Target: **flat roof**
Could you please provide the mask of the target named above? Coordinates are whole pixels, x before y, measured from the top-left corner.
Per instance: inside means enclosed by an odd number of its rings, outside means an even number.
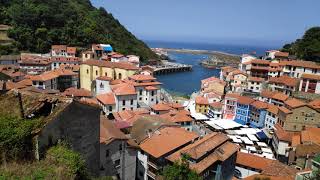
[[[225,119],[217,120],[210,119],[210,121],[206,121],[205,124],[206,122],[209,126],[213,127],[217,127],[221,129],[231,129],[239,127],[242,127],[242,125],[234,121]]]

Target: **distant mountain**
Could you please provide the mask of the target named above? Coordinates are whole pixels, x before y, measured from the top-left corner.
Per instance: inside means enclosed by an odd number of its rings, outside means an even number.
[[[299,58],[308,60],[313,61],[320,62],[320,27],[312,27],[305,32],[304,36],[300,39],[298,39],[294,42],[290,44],[286,44],[282,49],[282,51],[284,51],[288,52],[293,55],[295,55]]]
[[[135,54],[140,56],[144,60],[158,57],[151,51],[144,42],[140,41],[123,26],[109,13],[103,8],[98,9],[92,6],[89,0],[0,0],[0,24],[7,24],[13,27],[8,32],[10,38],[15,40],[14,44],[19,50],[40,53],[48,52],[52,44],[66,44],[70,46],[75,46],[87,48],[93,43],[110,43],[116,51],[125,54]],[[0,53],[5,51],[1,51],[4,47],[0,47]]]

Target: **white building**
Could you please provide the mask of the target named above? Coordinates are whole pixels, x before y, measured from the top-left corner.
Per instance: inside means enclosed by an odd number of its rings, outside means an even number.
[[[252,60],[258,58],[252,55],[247,54],[243,54],[241,57],[241,63],[239,65],[239,69],[242,71],[246,71],[246,64],[247,64]]]
[[[312,93],[320,94],[320,75],[308,74],[302,74],[299,85],[299,91],[303,92]]]
[[[247,85],[248,83],[247,87],[247,91],[256,93],[260,93],[262,89],[263,82],[265,81],[264,78],[254,77],[249,77],[248,80]]]
[[[212,102],[214,103],[209,103],[209,109],[207,115],[209,117],[215,119],[213,120],[218,120],[223,118],[222,115],[223,115],[222,104],[221,102]]]
[[[80,59],[77,57],[52,57],[51,59],[52,65],[51,63],[51,68],[52,70],[60,68],[61,65],[79,65],[80,63]]]
[[[267,113],[265,119],[265,123],[264,127],[267,129],[273,129],[275,124],[278,122],[278,107],[274,105],[270,104],[269,104],[267,109]]]
[[[132,83],[134,86],[137,93],[138,101],[138,102],[141,107],[148,106],[150,107],[151,106],[160,102],[160,87],[161,83],[155,80],[157,79],[150,75],[144,75],[140,74],[138,75],[134,75],[129,77],[129,79]]]

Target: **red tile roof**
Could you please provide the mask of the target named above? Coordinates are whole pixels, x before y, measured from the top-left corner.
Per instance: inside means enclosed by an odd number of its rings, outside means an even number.
[[[145,89],[149,91],[153,90],[157,90],[160,89],[154,86],[147,86]]]
[[[128,140],[128,139],[125,135],[125,134],[121,132],[118,128],[116,128],[112,121],[109,120],[101,115],[100,124],[100,143],[107,144],[108,144],[115,140]]]
[[[277,108],[284,113],[287,114],[292,113],[292,111],[288,109],[287,108],[282,106],[282,107]]]
[[[195,100],[196,105],[197,104],[204,105],[208,105],[209,104],[208,99],[204,98],[206,97],[201,96],[197,96]]]
[[[82,64],[86,64],[86,65],[102,67],[115,68],[130,70],[139,70],[139,68],[134,65],[130,63],[124,62],[113,62],[98,60],[88,60],[83,62],[82,63]]]
[[[62,94],[66,96],[81,97],[92,97],[91,92],[87,90],[82,88],[78,89],[73,87],[66,89]]]
[[[262,82],[266,80],[264,78],[254,77],[250,77],[249,76],[248,81],[258,82]]]
[[[126,83],[122,83],[122,84],[113,85],[111,86],[112,90],[115,94],[115,95],[119,96],[124,95],[136,95],[136,92],[134,86],[133,86],[130,84]]]
[[[306,79],[319,80],[320,80],[320,75],[310,74],[302,74],[301,78]]]
[[[192,119],[188,114],[186,114],[184,110],[180,111],[173,110],[175,111],[171,111],[167,113],[160,115],[160,117],[161,117],[168,120],[169,121],[176,123],[185,122],[191,122],[193,121],[193,117]]]
[[[115,97],[113,93],[108,93],[104,94],[101,94],[96,96],[96,97],[98,100],[99,101],[103,104],[106,105],[112,105],[116,104],[115,101],[116,103]]]
[[[101,76],[95,79],[98,79],[96,80],[108,81],[112,81],[112,78],[107,76]]]
[[[283,102],[289,98],[289,96],[281,92],[277,92],[279,93],[275,93],[272,97],[272,99],[283,101]]]
[[[284,102],[286,106],[290,109],[296,108],[299,107],[306,105],[307,104],[295,98],[291,98],[289,99]]]
[[[129,79],[131,79],[137,81],[147,81],[156,80],[156,78],[150,75],[146,75],[138,74],[139,75],[134,75],[129,77]]]
[[[222,107],[222,103],[220,102],[212,102],[214,103],[209,103],[210,106],[217,109],[221,109]]]
[[[278,107],[278,106],[272,104],[268,104],[268,108],[267,111],[272,113],[276,115],[277,115],[279,110]]]
[[[266,109],[270,106],[267,105],[269,104],[261,101],[254,101],[252,104],[252,106],[258,109]]]
[[[156,104],[152,106],[151,105],[151,109],[153,109],[155,111],[167,111],[172,110],[172,108],[169,104],[161,102],[161,103]]]
[[[289,53],[288,52],[284,52],[278,51],[280,52],[276,52],[275,55],[277,57],[288,57],[289,55]]]
[[[260,94],[262,97],[268,98],[272,98],[277,92],[276,91],[262,90]]]
[[[320,99],[316,99],[308,103],[308,106],[314,109],[319,110],[320,110]]]
[[[182,146],[199,137],[194,132],[190,132],[184,129],[185,128],[175,127],[165,127],[161,129],[154,132],[150,137],[146,139],[140,144],[140,148],[152,156],[156,158],[158,158]]]
[[[255,155],[248,153],[238,152],[237,157],[236,164],[239,165],[256,169],[261,171],[267,168],[268,166],[273,160],[265,158]]]
[[[67,47],[67,53],[72,54],[76,54],[76,47]]]
[[[270,63],[271,62],[267,60],[257,59],[253,59],[251,62],[251,64],[256,64],[269,65]]]
[[[292,87],[296,87],[298,85],[299,81],[297,78],[292,78],[288,76],[282,76],[278,77],[270,77],[269,82],[270,83],[281,84]]]
[[[288,142],[292,142],[292,138],[294,134],[293,132],[286,131],[278,124],[277,123],[274,127],[274,130],[275,134],[279,140]]]
[[[240,96],[238,99],[238,103],[241,104],[249,105],[250,104],[254,102],[255,100],[249,97],[245,96]]]

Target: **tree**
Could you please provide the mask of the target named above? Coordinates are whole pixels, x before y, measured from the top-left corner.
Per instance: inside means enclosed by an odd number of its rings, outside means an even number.
[[[313,27],[311,28],[305,32],[304,36],[300,39],[298,39],[294,42],[283,46],[282,51],[288,52],[291,54],[295,55],[299,58],[300,58],[313,61],[320,61],[320,27]]]
[[[163,173],[164,179],[169,180],[200,180],[202,179],[195,171],[190,169],[189,166],[188,157],[187,155],[183,155],[181,159],[181,162],[176,162],[172,165],[166,166],[163,171]]]

